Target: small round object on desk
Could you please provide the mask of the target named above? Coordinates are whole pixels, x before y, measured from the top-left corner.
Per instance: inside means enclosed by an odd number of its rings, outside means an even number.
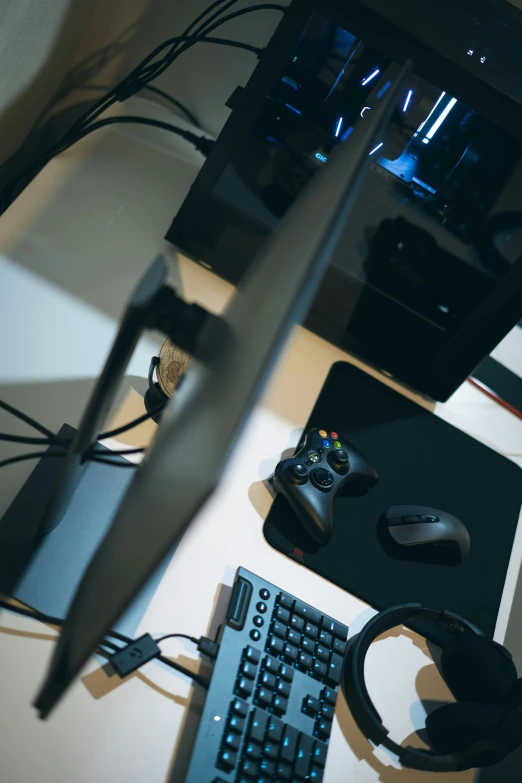
[[[270,593],[268,589],[264,588],[262,588],[259,592],[259,594],[260,598],[264,601],[268,600],[270,597]]]
[[[257,642],[261,638],[261,634],[259,630],[253,628],[250,632],[250,637],[252,640]]]
[[[315,486],[319,487],[321,489],[328,489],[332,486],[334,481],[333,476],[330,472],[324,468],[316,468],[311,471],[310,477]]]
[[[264,619],[261,616],[257,615],[253,618],[254,625],[255,625],[258,627],[262,627],[264,623]]]
[[[261,614],[262,614],[266,613],[267,609],[267,607],[266,603],[262,602],[258,602],[256,606],[257,611]]]

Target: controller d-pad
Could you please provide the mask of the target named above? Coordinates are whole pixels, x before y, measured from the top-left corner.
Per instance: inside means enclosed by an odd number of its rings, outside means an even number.
[[[316,468],[310,472],[310,478],[315,486],[321,489],[327,489],[331,488],[334,482],[333,476],[329,471],[324,468]]]

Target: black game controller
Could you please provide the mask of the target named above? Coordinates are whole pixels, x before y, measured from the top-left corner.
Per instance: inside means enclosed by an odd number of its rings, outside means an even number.
[[[328,543],[333,533],[333,499],[340,489],[350,485],[358,495],[363,494],[377,483],[378,475],[355,447],[337,433],[313,428],[305,435],[293,457],[279,462],[276,467],[272,482],[274,489],[285,496],[299,518],[306,533],[318,544],[322,546]]]

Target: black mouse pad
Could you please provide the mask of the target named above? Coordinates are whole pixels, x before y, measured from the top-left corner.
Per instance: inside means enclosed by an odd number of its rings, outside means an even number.
[[[367,495],[360,497],[337,496],[334,505],[334,534],[326,547],[319,548],[303,535],[294,513],[283,496],[277,496],[264,525],[264,536],[274,548],[378,609],[412,601],[434,609],[447,609],[463,616],[489,635],[493,635],[522,501],[522,471],[517,465],[350,364],[338,363],[332,367],[306,427],[316,427],[346,435],[377,470],[380,482]],[[461,565],[447,565],[425,557],[425,563],[399,559],[387,552],[386,539],[378,522],[389,505],[400,503],[419,504],[446,511],[458,517],[468,528],[471,538],[471,553]],[[417,624],[411,626],[436,641],[441,641],[441,635]]]

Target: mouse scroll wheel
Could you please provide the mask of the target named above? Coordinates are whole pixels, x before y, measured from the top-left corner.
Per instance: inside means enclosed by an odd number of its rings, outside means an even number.
[[[433,523],[439,522],[440,521],[438,517],[437,516],[429,515],[424,515],[421,519],[422,522]]]
[[[404,516],[402,519],[402,524],[411,524],[420,523],[421,519],[419,515],[407,515],[409,516]]]

